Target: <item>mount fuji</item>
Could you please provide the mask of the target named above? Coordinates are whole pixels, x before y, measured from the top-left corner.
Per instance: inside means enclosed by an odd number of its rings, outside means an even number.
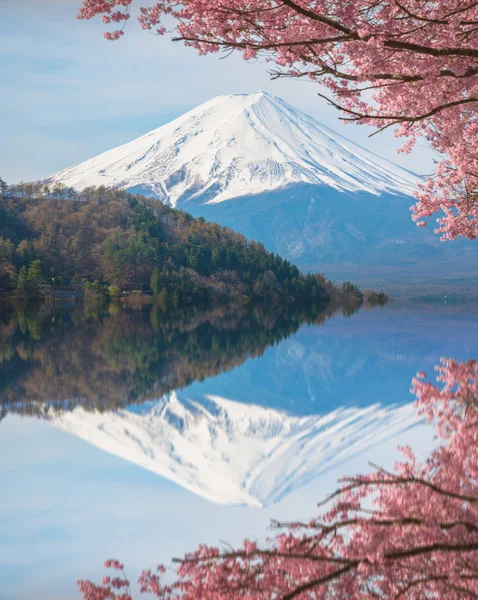
[[[115,187],[156,197],[174,207],[196,199],[215,204],[245,195],[255,195],[300,183],[328,186],[341,191],[363,191],[375,194],[386,192],[409,194],[413,191],[417,178],[408,172],[348,141],[308,116],[296,110],[280,99],[263,92],[253,94],[216,97],[179,118],[135,140],[54,175],[52,179],[80,190],[89,185]]]
[[[252,94],[219,96],[201,105],[175,120],[132,141],[53,175],[44,181],[57,182],[81,190],[89,186],[107,186],[153,197],[172,206],[230,227],[305,268],[318,268],[332,277],[352,278],[358,283],[380,284],[398,280],[411,281],[417,278],[422,283],[426,280],[459,277],[458,270],[467,262],[478,264],[476,244],[464,242],[441,244],[431,225],[421,230],[412,223],[409,210],[419,177],[360,147],[274,96],[261,92]]]
[[[212,395],[191,399],[184,394],[173,392],[157,400],[140,406],[108,413],[88,412],[81,408],[58,415],[52,410],[47,420],[61,430],[81,438],[97,447],[151,471],[214,503],[244,505],[261,508],[278,502],[289,493],[301,488],[321,474],[387,440],[396,445],[395,436],[401,436],[419,422],[414,404],[386,407],[375,405],[364,408],[343,408],[324,415],[297,416],[270,408],[238,402]]]

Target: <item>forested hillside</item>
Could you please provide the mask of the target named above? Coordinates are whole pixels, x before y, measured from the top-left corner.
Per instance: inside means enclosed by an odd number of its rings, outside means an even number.
[[[37,185],[12,188],[0,198],[0,292],[22,296],[39,295],[43,282],[72,281],[91,286],[92,282],[99,282],[117,294],[124,290],[152,288],[154,294],[166,297],[177,304],[251,298],[270,300],[291,299],[325,300],[335,293],[334,287],[320,275],[302,275],[296,266],[267,251],[262,244],[247,240],[232,230],[168,207],[158,202],[116,190],[89,188],[81,192],[40,192]],[[348,286],[349,293],[359,292]]]

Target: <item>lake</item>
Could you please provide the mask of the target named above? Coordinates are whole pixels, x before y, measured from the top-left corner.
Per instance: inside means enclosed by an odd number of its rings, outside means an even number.
[[[432,375],[441,357],[463,359],[478,358],[478,307],[469,305],[391,303],[382,308],[338,311],[288,308],[281,311],[256,307],[252,310],[236,307],[170,312],[163,308],[123,311],[116,308],[16,307],[0,311],[0,600],[79,600],[75,581],[80,578],[102,579],[105,558],[120,558],[126,565],[128,574],[134,581],[142,568],[180,556],[201,542],[238,544],[245,536],[265,539],[271,519],[308,519],[317,513],[317,503],[335,488],[340,475],[369,471],[371,461],[390,469],[398,455],[397,444],[410,444],[422,459],[434,445],[434,430],[417,418],[409,386],[418,370]]]

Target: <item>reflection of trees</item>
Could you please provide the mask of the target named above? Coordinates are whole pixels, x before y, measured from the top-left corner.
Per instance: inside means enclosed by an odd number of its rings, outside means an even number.
[[[237,550],[229,547],[224,550],[202,546],[179,561],[178,580],[163,587],[160,580],[164,567],[155,572],[143,571],[139,580],[141,590],[158,598],[193,600],[208,598],[272,600],[347,598],[351,600],[394,599],[414,600],[431,599],[464,600],[478,597],[478,362],[471,360],[464,363],[443,359],[438,367],[438,385],[427,381],[425,373],[419,373],[413,384],[418,413],[436,425],[441,444],[424,463],[418,461],[411,448],[403,448],[404,459],[391,473],[377,466],[373,473],[344,478],[340,488],[325,500],[327,512],[308,522],[275,524],[282,531],[264,547],[247,540]],[[80,580],[79,587],[84,599],[120,598],[109,593],[130,592],[127,579],[116,579],[117,586],[107,577],[100,586]],[[105,567],[123,570],[118,561],[107,561]]]
[[[249,309],[236,306],[218,307],[205,311],[193,309],[171,312],[154,305],[150,310],[134,311],[91,309],[56,310],[46,307],[36,310],[19,309],[2,312],[0,323],[0,403],[4,410],[40,415],[51,404],[59,410],[69,409],[81,403],[87,408],[103,410],[159,397],[165,393],[232,369],[250,357],[260,356],[267,348],[294,333],[302,323],[320,323],[334,311],[330,308],[325,309],[305,308],[292,305],[279,310],[269,310],[259,306]]]

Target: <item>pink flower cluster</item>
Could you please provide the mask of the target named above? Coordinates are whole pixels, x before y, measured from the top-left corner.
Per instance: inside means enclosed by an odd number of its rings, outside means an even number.
[[[123,578],[106,576],[103,578],[102,585],[98,586],[89,581],[79,580],[77,583],[79,590],[85,600],[132,600],[129,580],[125,577],[123,572]],[[124,571],[124,565],[117,560],[113,559],[107,559],[104,564],[105,568],[109,568],[119,571]]]
[[[419,373],[412,383],[418,413],[436,425],[441,444],[424,463],[418,462],[411,448],[402,448],[403,458],[391,473],[377,466],[372,473],[342,479],[341,487],[321,504],[330,506],[327,511],[309,522],[275,523],[278,533],[262,546],[247,539],[238,549],[222,551],[218,548],[202,545],[179,561],[176,580],[168,585],[161,584],[162,566],[156,572],[144,571],[139,580],[141,591],[162,599],[187,600],[291,600],[327,600],[331,598],[354,600],[392,599],[415,600],[426,598],[461,600],[478,597],[478,365],[475,360],[459,363],[452,359],[443,359],[438,367],[438,386],[426,380],[424,373]],[[79,588],[85,600],[101,600],[114,597],[109,578],[102,587],[82,581]]]
[[[130,19],[130,13],[131,5],[133,0],[83,0],[83,3],[77,15],[79,19],[90,19],[98,15],[103,15],[102,19],[105,24],[125,22]],[[111,40],[118,40],[124,33],[124,29],[118,29],[104,34],[106,39]]]

